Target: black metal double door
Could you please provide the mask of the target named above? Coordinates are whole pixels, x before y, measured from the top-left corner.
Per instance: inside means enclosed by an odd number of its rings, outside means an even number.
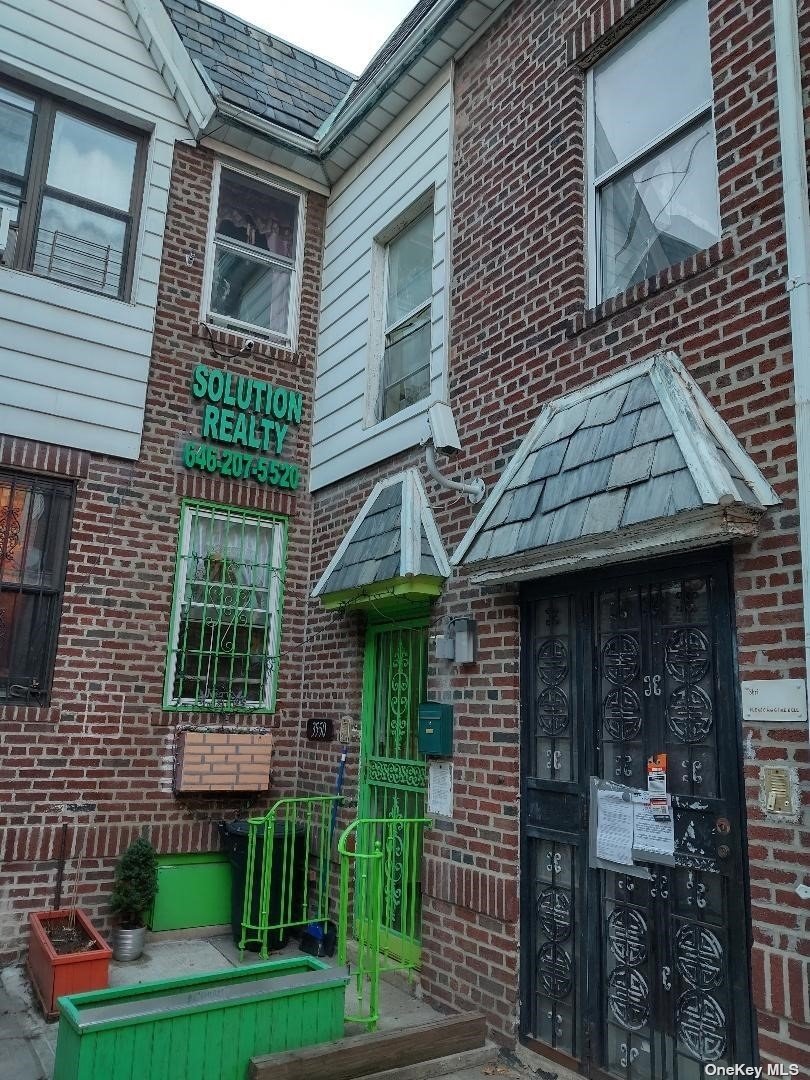
[[[728,562],[721,558],[696,564],[670,563],[652,573],[626,574],[563,580],[525,588],[522,605],[522,789],[521,1034],[525,1042],[589,1075],[636,1080],[701,1080],[705,1064],[750,1063],[754,1055],[748,970],[749,930],[741,800],[741,774]],[[675,829],[675,854],[669,862],[641,861],[627,871],[599,868],[589,836],[592,778],[646,790],[648,759],[665,753]]]

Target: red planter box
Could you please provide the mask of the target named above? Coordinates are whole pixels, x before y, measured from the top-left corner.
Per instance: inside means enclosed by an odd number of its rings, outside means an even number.
[[[27,969],[46,1018],[50,1020],[58,1017],[57,1000],[60,996],[108,987],[108,969],[112,951],[80,909],[64,909],[56,911],[37,912],[29,914],[30,936]],[[75,922],[95,944],[86,951],[69,954],[60,954],[56,952],[45,930],[46,924],[66,920],[73,913]]]

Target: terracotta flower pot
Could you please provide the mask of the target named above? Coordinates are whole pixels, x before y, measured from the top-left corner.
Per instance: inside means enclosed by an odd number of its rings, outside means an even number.
[[[30,936],[27,969],[46,1018],[50,1020],[58,1017],[57,999],[61,996],[90,990],[105,989],[108,985],[108,972],[111,950],[95,929],[86,914],[79,909],[64,909],[56,911],[37,912],[29,914]],[[87,948],[75,952],[61,953],[57,951],[48,935],[47,930],[66,924],[71,918],[87,941]]]

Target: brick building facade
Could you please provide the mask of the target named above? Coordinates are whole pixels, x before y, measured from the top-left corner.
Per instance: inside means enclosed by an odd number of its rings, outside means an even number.
[[[736,681],[805,678],[791,343],[771,5],[764,1],[737,5],[714,0],[708,4],[720,226],[716,241],[597,304],[589,298],[586,224],[588,140],[582,114],[589,69],[661,7],[655,3],[515,3],[456,64],[454,74],[454,132],[448,396],[463,447],[448,469],[454,477],[482,476],[491,490],[522,443],[541,406],[664,350],[676,354],[780,498],[760,521],[758,536],[717,549],[733,577],[733,663]],[[532,987],[525,982],[527,940],[525,924],[535,902],[518,806],[532,795],[521,780],[521,743],[532,736],[525,714],[521,730],[521,664],[528,641],[519,603],[533,588],[526,584],[476,584],[463,560],[429,614],[427,697],[454,704],[453,815],[426,833],[422,882],[422,992],[443,1006],[481,1008],[498,1039],[510,1044],[519,1031],[554,1055],[555,1036],[526,1026]],[[799,892],[807,871],[806,806],[796,814],[771,814],[763,797],[763,765],[784,764],[795,783],[807,784],[807,724],[747,724],[734,724],[744,776],[745,871],[727,887],[750,892],[750,914],[728,932],[751,937],[751,989],[762,1060],[809,1064],[808,912]],[[457,549],[477,512],[462,496],[441,491],[426,472],[423,449],[414,449],[316,491],[313,580],[321,576],[375,483],[411,467],[421,472],[446,551]],[[345,609],[315,615],[309,635],[318,641],[305,681],[308,706],[357,713],[363,708],[362,634]],[[437,659],[432,639],[447,632],[449,619],[471,615],[477,622],[478,650],[474,664],[456,665]],[[807,5],[800,5],[805,86],[809,52]],[[588,1057],[580,1040],[573,1054],[561,1036],[562,1061]],[[620,1047],[611,1043],[604,1055],[619,1069]],[[574,576],[554,580],[559,589],[578,587]],[[627,566],[604,570],[618,582]],[[660,564],[628,562],[638,572]],[[747,1055],[738,1041],[735,1061]]]
[[[76,487],[61,622],[48,706],[3,704],[5,956],[18,956],[24,914],[52,897],[63,838],[70,868],[64,890],[103,921],[113,862],[128,841],[145,829],[161,853],[216,850],[216,820],[267,804],[267,794],[176,791],[178,750],[199,743],[178,727],[214,728],[218,740],[193,763],[214,773],[228,764],[230,741],[248,733],[273,747],[272,795],[331,791],[340,747],[306,741],[306,720],[330,716],[349,752],[341,826],[358,817],[422,818],[430,763],[417,748],[417,706],[423,698],[454,706],[450,802],[425,831],[408,932],[395,925],[405,906],[392,888],[386,926],[405,966],[420,966],[420,992],[441,1009],[480,1008],[499,1043],[521,1039],[545,1055],[581,1069],[626,1077],[699,1076],[698,1062],[809,1062],[806,848],[807,723],[741,723],[741,683],[806,679],[794,379],[772,10],[767,0],[707,0],[706,97],[655,134],[660,157],[694,135],[688,159],[663,171],[689,173],[694,155],[714,146],[701,192],[717,210],[676,221],[663,243],[654,226],[681,190],[678,183],[646,223],[649,245],[622,285],[634,221],[611,250],[613,283],[594,271],[594,236],[620,234],[625,160],[596,173],[600,136],[589,128],[599,74],[668,12],[699,9],[693,0],[487,4],[458,29],[465,6],[420,2],[331,116],[324,94],[320,114],[281,149],[268,138],[280,190],[304,190],[297,347],[292,350],[200,321],[214,271],[209,211],[219,160],[252,178],[261,173],[216,35],[203,51],[185,0],[165,0],[191,54],[212,67],[231,143],[219,147],[216,118],[204,145],[179,140],[174,148],[141,451],[130,459],[6,434],[0,443],[0,466],[12,475],[66,478]],[[266,709],[232,708],[166,709],[184,531],[184,504],[288,522],[277,697]],[[652,862],[638,875],[591,861],[592,779],[640,785],[644,755],[667,751],[682,863]],[[301,422],[289,424],[280,458],[300,467],[295,493],[249,479],[213,477],[194,447],[221,432],[225,374],[241,377],[256,416],[270,414],[268,383],[300,394]],[[446,475],[486,482],[483,510],[441,484],[424,446],[429,403],[450,404],[461,449],[441,464]],[[444,659],[460,618],[475,621],[477,644],[471,663]],[[207,9],[253,64],[266,63],[245,25]],[[429,355],[398,379],[392,355],[411,334]],[[224,591],[239,584],[210,550],[200,588]],[[629,442],[597,456],[610,424],[632,428]],[[708,823],[707,841],[690,863],[688,830]],[[805,86],[810,10],[799,4]],[[786,805],[775,801],[773,765],[786,769]],[[567,476],[569,441],[591,427]],[[255,223],[239,218],[240,244],[253,245]],[[349,86],[333,71],[332,107]],[[644,505],[630,522],[620,516],[632,498]],[[593,199],[615,207],[597,224]],[[189,768],[184,778],[199,790],[205,775]],[[556,442],[536,424],[557,423]]]
[[[298,342],[295,351],[259,342],[249,355],[238,354],[238,373],[297,390],[303,399],[302,424],[290,428],[283,459],[300,464],[300,487],[286,491],[251,480],[227,479],[183,466],[183,447],[200,435],[201,405],[190,393],[196,365],[230,371],[245,337],[213,330],[214,341],[199,320],[214,158],[212,151],[177,144],[173,169],[140,459],[132,463],[17,438],[3,438],[2,465],[26,475],[57,475],[76,484],[59,639],[48,707],[5,705],[1,714],[7,753],[2,764],[3,811],[4,959],[18,957],[25,941],[21,931],[29,909],[51,907],[60,855],[67,864],[62,899],[76,901],[104,924],[114,863],[127,844],[144,830],[161,853],[218,850],[217,821],[266,806],[271,772],[274,791],[291,786],[301,706],[301,654],[309,576],[311,499],[306,490],[324,204],[322,195],[307,193]],[[164,680],[175,574],[180,507],[184,499],[273,514],[288,522],[279,678],[275,708],[269,716],[209,709],[164,711]],[[185,727],[241,732],[269,733],[273,744],[272,771],[262,750],[250,782],[218,778],[213,798],[184,788],[178,774]]]

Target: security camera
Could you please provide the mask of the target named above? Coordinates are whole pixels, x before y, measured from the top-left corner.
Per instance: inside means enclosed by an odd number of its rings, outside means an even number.
[[[255,347],[255,339],[249,338],[244,341],[241,351],[244,353],[251,353]]]
[[[461,444],[450,406],[443,402],[436,402],[429,408],[428,417],[429,435],[437,451],[447,454],[455,454],[461,450]]]

